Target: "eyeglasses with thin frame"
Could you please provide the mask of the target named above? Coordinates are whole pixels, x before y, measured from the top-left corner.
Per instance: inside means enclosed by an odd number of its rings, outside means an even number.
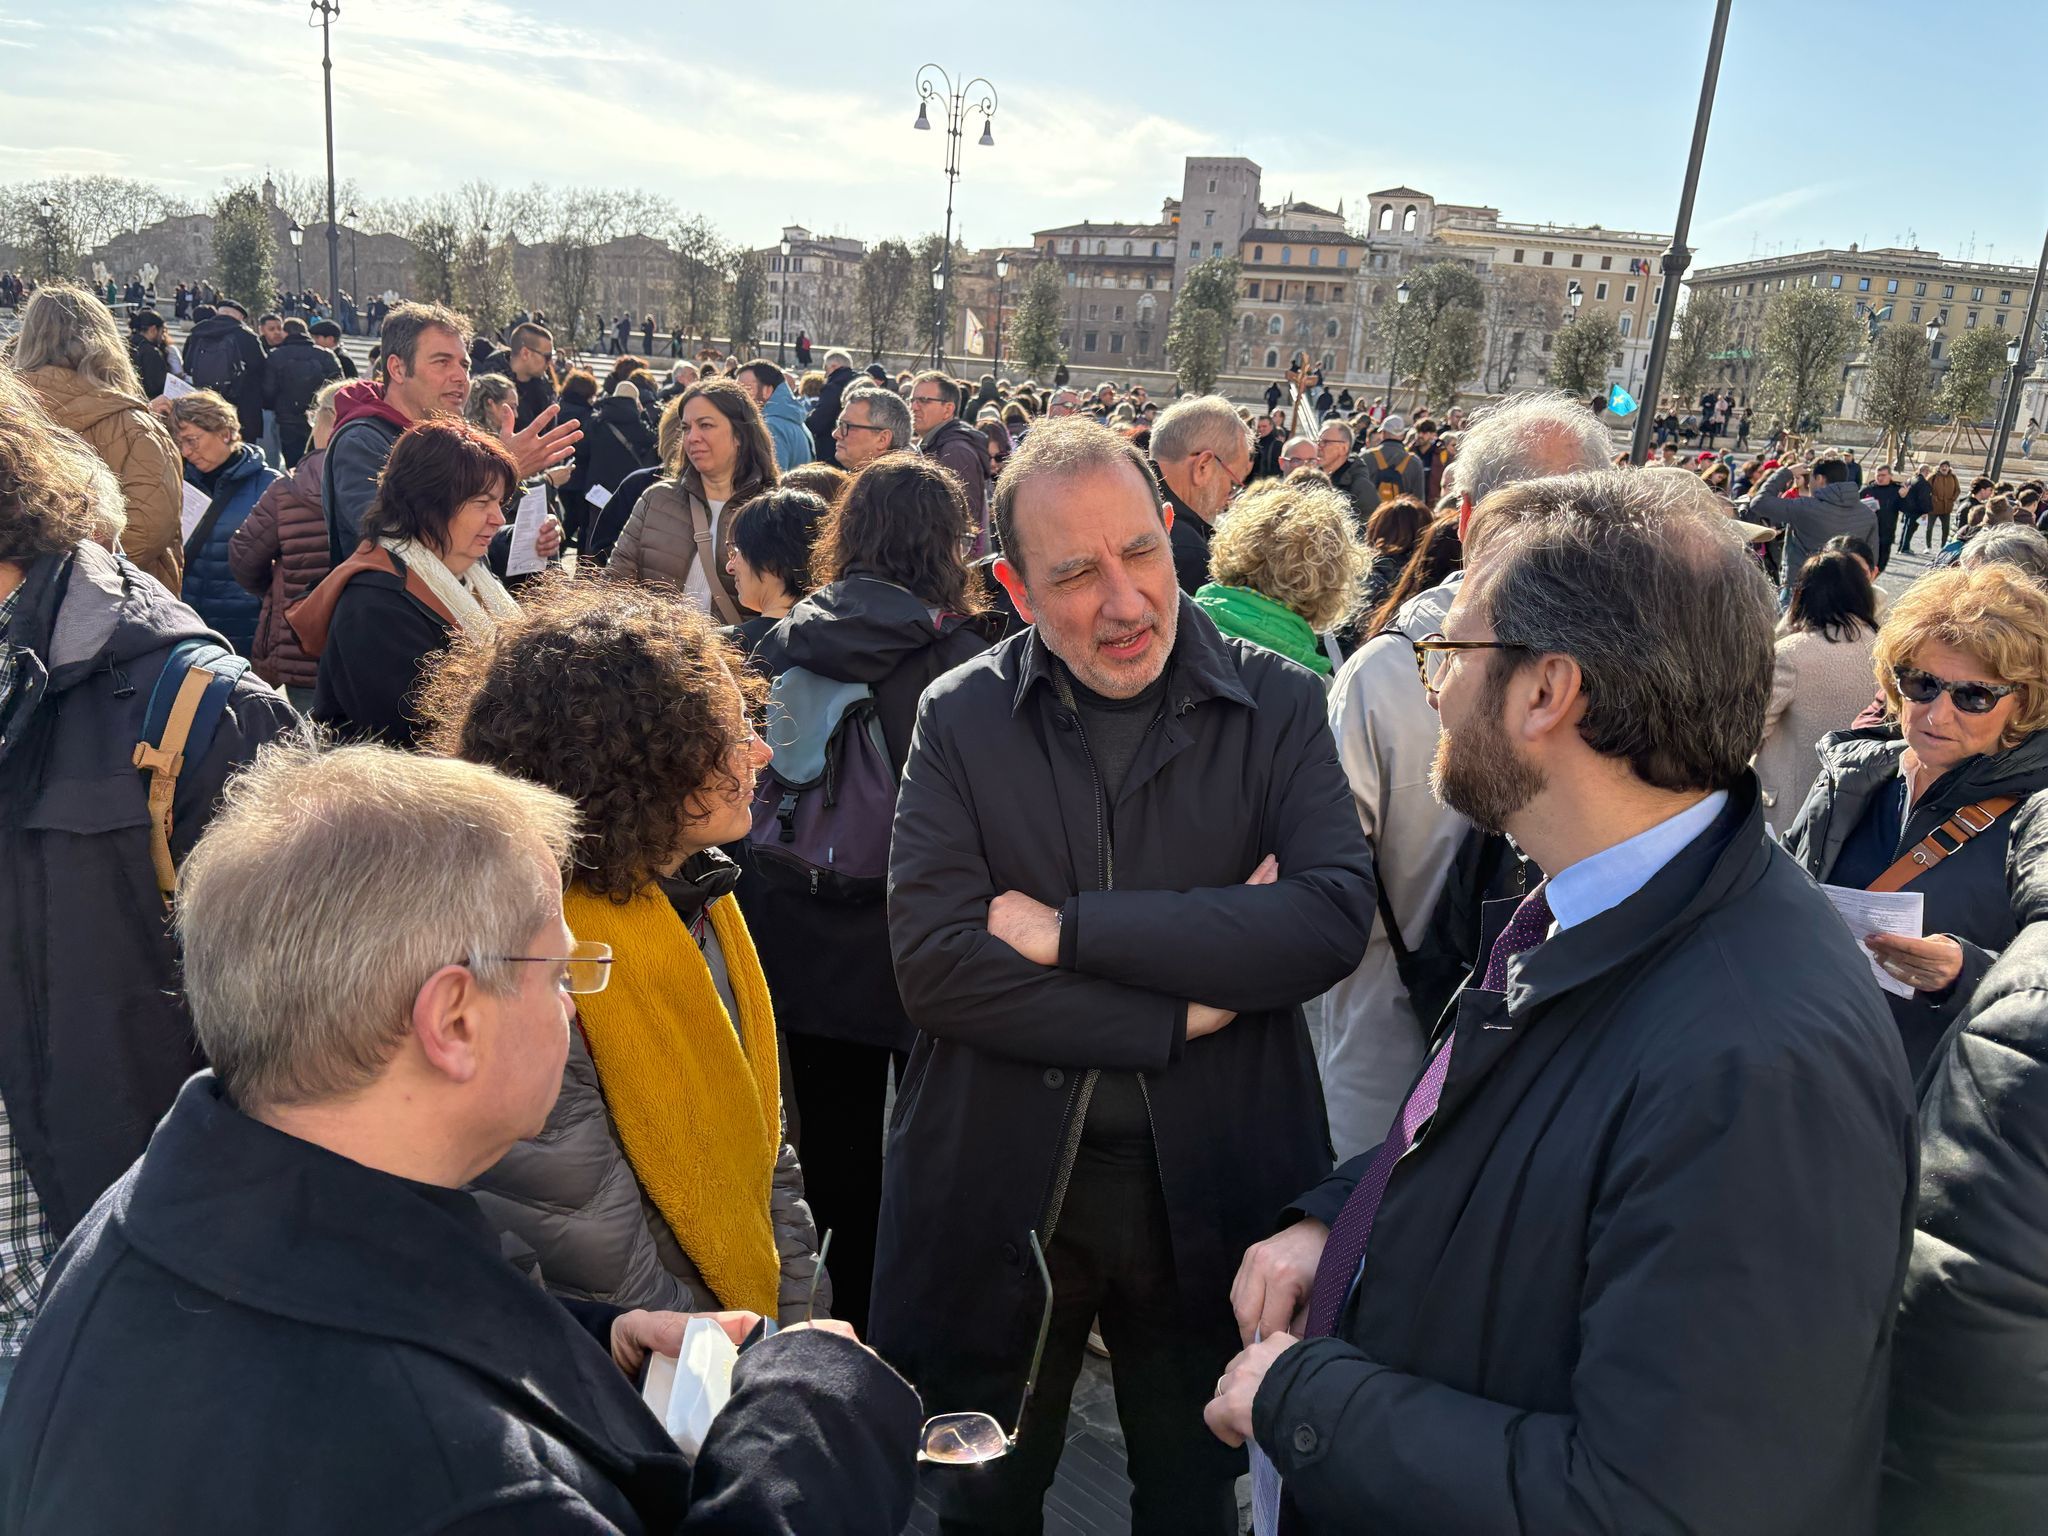
[[[1895,666],[1893,673],[1895,683],[1902,697],[1917,704],[1932,704],[1943,693],[1947,693],[1958,710],[1966,714],[1983,715],[1992,712],[2000,700],[2018,691],[2016,685],[1947,680],[1919,669]]]
[[[890,429],[884,426],[879,426],[862,423],[853,423],[842,417],[833,426],[833,436],[840,437],[853,430],[863,430],[888,433]]]
[[[1212,450],[1199,450],[1206,454],[1211,460],[1223,473],[1233,486],[1233,490],[1241,490],[1245,483],[1230,467],[1221,457]]]
[[[1044,1303],[1035,1346],[1018,1411],[1015,1427],[1006,1433],[994,1416],[983,1412],[945,1413],[927,1420],[921,1433],[917,1461],[952,1466],[978,1465],[1006,1456],[1016,1447],[1026,1412],[1034,1393],[1053,1314],[1054,1295],[1052,1282],[1037,1232],[1029,1234],[1031,1251],[1044,1288]]]
[[[938,397],[928,396],[917,396],[913,394],[909,398],[908,403],[913,406],[918,405],[936,406],[945,402]]]
[[[563,965],[564,973],[558,984],[561,990],[572,995],[587,995],[604,991],[608,984],[614,959],[610,945],[597,941],[584,940],[573,943],[568,956],[496,956],[496,960],[507,963],[534,963]]]
[[[1490,641],[1451,641],[1438,632],[1412,643],[1420,676],[1427,692],[1433,697],[1440,692],[1448,667],[1460,652],[1485,650],[1531,650],[1529,646],[1512,642]]]

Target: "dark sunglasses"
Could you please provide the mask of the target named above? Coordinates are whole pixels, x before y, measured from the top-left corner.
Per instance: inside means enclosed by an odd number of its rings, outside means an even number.
[[[1987,714],[1996,708],[1998,701],[2017,692],[2017,685],[1950,681],[1917,669],[1899,667],[1893,669],[1895,683],[1902,697],[1917,704],[1931,704],[1943,693],[1947,693],[1958,711],[1974,715]]]

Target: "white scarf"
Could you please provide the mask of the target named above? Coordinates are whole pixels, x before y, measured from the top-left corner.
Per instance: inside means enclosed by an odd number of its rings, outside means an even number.
[[[501,621],[517,613],[517,604],[480,558],[458,579],[431,548],[416,541],[385,538],[378,540],[380,546],[397,557],[408,571],[416,572],[435,597],[439,599],[467,635],[488,635]]]

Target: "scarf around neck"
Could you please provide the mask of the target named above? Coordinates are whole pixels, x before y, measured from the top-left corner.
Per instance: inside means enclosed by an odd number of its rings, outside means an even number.
[[[471,635],[488,635],[499,622],[517,613],[514,600],[481,559],[473,563],[461,578],[457,577],[431,548],[417,541],[381,538],[378,545],[397,557],[408,571],[413,571],[445,606],[464,632]]]
[[[1299,663],[1324,676],[1332,675],[1332,667],[1309,623],[1282,604],[1248,588],[1209,583],[1199,588],[1193,600],[1206,611],[1222,633],[1249,641]]]

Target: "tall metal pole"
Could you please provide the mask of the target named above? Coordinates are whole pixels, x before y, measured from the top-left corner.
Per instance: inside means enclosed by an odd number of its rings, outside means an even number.
[[[2048,277],[2048,237],[2044,237],[2043,249],[2019,333],[2022,343],[2020,358],[2010,371],[2010,379],[1991,458],[1985,474],[1995,481],[1999,478],[2009,437],[2016,420],[2021,391],[2020,385],[2027,372],[2027,345],[2032,340],[2043,291],[2044,277]]]
[[[999,377],[1003,325],[1004,263],[1003,258],[998,258],[997,269],[994,352],[991,371]]]
[[[1661,258],[1660,271],[1663,279],[1641,399],[1635,423],[1631,452],[1632,462],[1639,464],[1647,461],[1681,278],[1689,266],[1692,253],[1686,244],[1701,164],[1709,127],[1732,0],[1718,0],[1691,144],[1690,155],[1671,243]]]
[[[920,67],[916,79],[921,107],[913,128],[929,130],[928,108],[936,101],[945,109],[948,139],[945,160],[948,190],[939,286],[936,293],[932,353],[934,369],[944,367],[944,343],[951,274],[951,240],[954,186],[960,173],[960,152],[964,122],[970,114],[978,112],[985,120],[980,145],[993,147],[992,119],[997,107],[996,89],[984,78],[974,77],[955,89],[951,77],[935,63]]]
[[[337,304],[339,291],[339,234],[337,225],[332,86],[331,23],[339,14],[338,0],[312,0],[312,8],[319,15],[323,39],[323,56],[322,60],[325,116],[326,182],[326,211],[329,286],[326,298],[331,311]]]

